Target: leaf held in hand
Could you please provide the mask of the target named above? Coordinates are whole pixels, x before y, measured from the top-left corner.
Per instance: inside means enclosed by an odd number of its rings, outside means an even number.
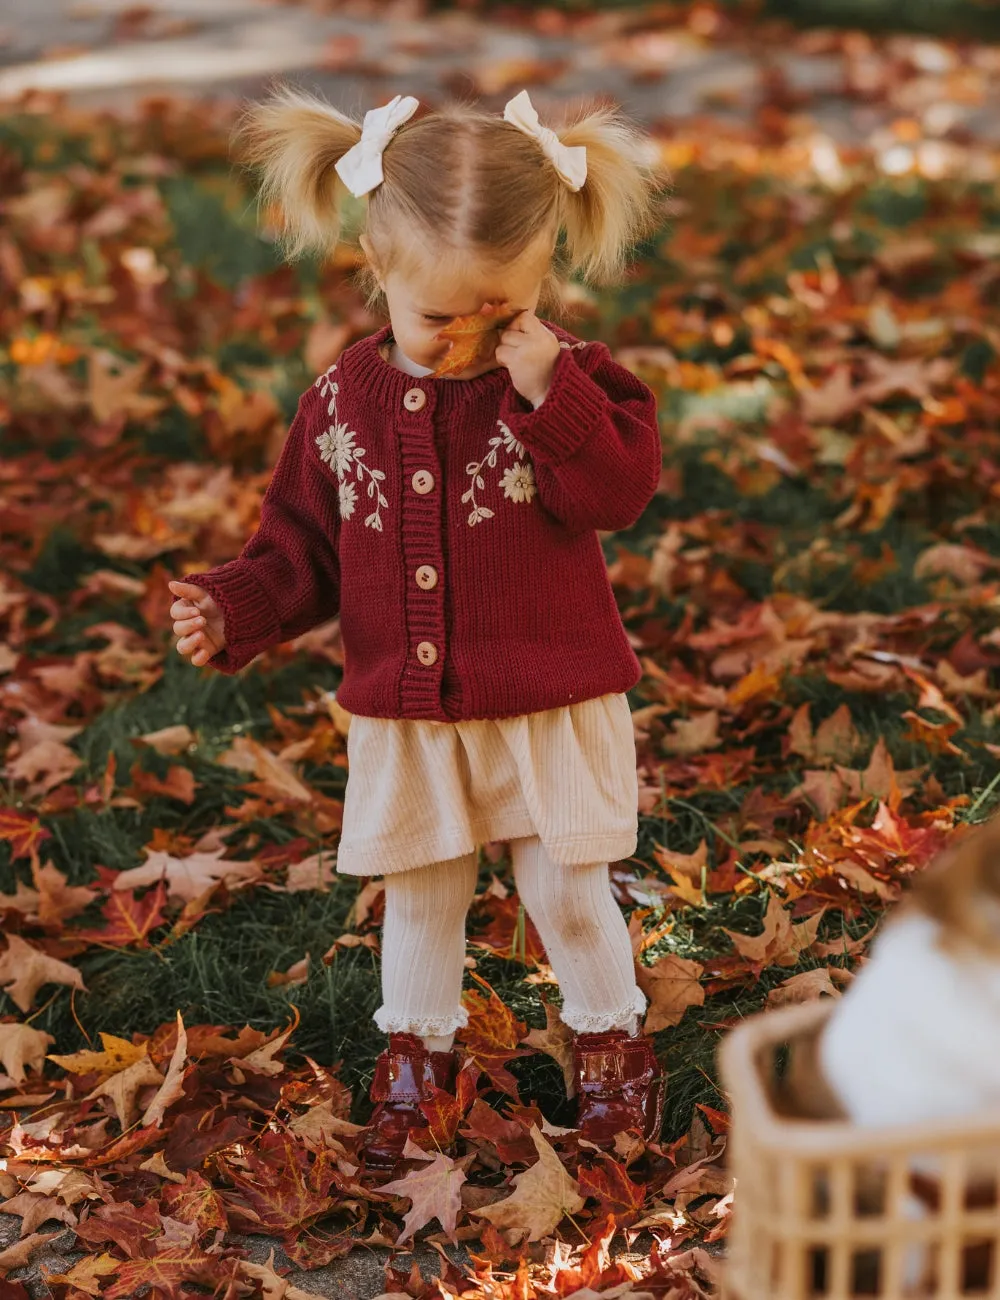
[[[509,303],[501,303],[495,311],[486,316],[483,312],[456,317],[436,336],[451,343],[450,349],[432,373],[436,377],[447,377],[455,375],[480,362],[487,360],[493,355],[498,339],[497,330],[504,327],[514,317]]]

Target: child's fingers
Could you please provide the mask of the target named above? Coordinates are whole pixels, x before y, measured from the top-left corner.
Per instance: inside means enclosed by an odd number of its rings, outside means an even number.
[[[196,605],[207,598],[208,594],[205,589],[194,584],[176,580],[170,580],[167,585],[170,591],[179,598],[188,600]]]
[[[199,615],[192,615],[194,616],[179,619],[175,618],[173,629],[175,635],[179,636],[192,633],[205,627],[205,620],[203,616]]]

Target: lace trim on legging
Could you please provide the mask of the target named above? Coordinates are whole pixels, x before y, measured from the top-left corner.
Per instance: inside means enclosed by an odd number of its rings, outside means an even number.
[[[468,1022],[468,1012],[462,1007],[451,1015],[416,1018],[400,1013],[394,1014],[382,1006],[374,1013],[374,1020],[379,1029],[386,1033],[409,1033],[421,1037],[444,1037],[454,1033],[458,1029],[466,1026]]]
[[[637,1033],[639,1020],[646,1011],[646,998],[637,987],[631,1005],[608,1013],[593,1013],[564,1004],[560,1012],[560,1019],[576,1033],[605,1033],[614,1030],[624,1030],[633,1036]]]

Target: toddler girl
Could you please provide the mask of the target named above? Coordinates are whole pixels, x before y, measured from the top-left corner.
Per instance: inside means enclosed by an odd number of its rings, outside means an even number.
[[[345,661],[339,701],[353,715],[347,741],[349,770],[337,869],[386,879],[379,1027],[390,1036],[372,1082],[375,1109],[364,1147],[367,1166],[395,1163],[430,1087],[451,1088],[456,1068],[452,1039],[467,1018],[461,1004],[467,910],[475,890],[479,843],[509,841],[517,890],[545,945],[563,994],[562,1020],[575,1031],[580,1129],[600,1144],[629,1127],[658,1136],[664,1082],[649,1040],[637,1034],[645,1000],[636,985],[629,935],[610,888],[608,862],[635,854],[638,782],[627,692],[642,676],[610,588],[598,532],[632,526],[658,487],[662,456],[654,395],[598,342],[583,342],[535,313],[554,298],[560,271],[612,280],[638,237],[654,228],[658,178],[640,131],[610,108],[586,113],[558,134],[541,125],[523,90],[498,117],[464,105],[416,116],[417,100],[398,96],[357,123],[318,99],[286,89],[251,109],[242,134],[263,177],[263,195],[282,211],[292,253],[337,244],[344,191],[367,198],[362,246],[370,299],[383,295],[390,323],[353,345],[303,395],[261,508],[260,526],[236,560],[170,585],[179,653],[232,674],[265,649],[339,615]],[[452,345],[440,333],[454,318],[478,313],[498,322],[478,360],[446,378],[433,373]]]

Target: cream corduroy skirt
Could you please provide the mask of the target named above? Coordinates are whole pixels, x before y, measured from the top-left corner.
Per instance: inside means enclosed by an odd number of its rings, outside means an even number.
[[[431,721],[352,716],[347,741],[349,767],[337,868],[341,873],[372,876],[383,875],[462,857],[484,843],[537,835],[554,862],[569,864],[615,861],[633,855],[636,851],[638,792],[634,736],[627,696],[616,692],[571,705],[515,717],[439,724]]]

